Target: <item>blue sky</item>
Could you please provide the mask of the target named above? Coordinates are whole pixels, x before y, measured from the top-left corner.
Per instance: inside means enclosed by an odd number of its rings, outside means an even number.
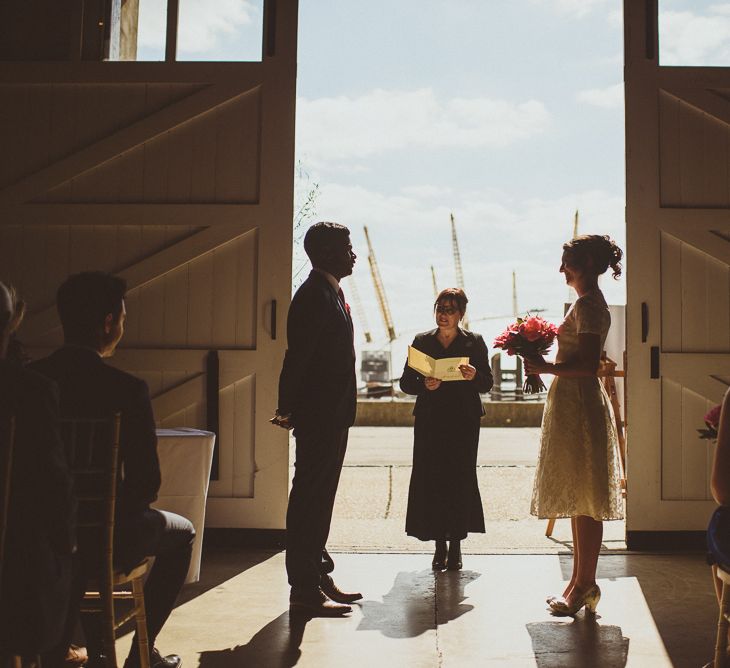
[[[569,294],[558,271],[562,243],[571,236],[574,210],[580,210],[580,232],[609,234],[624,246],[623,4],[621,0],[300,0],[298,76],[296,208],[316,186],[313,220],[333,220],[349,225],[359,260],[353,276],[378,345],[385,337],[369,272],[362,225],[368,225],[400,340],[393,350],[397,359],[416,331],[430,328],[433,297],[430,266],[434,265],[440,289],[455,284],[448,214],[456,217],[471,318],[490,344],[512,310],[512,270],[517,272],[519,309],[544,308],[551,319],[558,320]],[[260,54],[261,0],[181,0],[180,59],[257,59]],[[663,64],[730,64],[730,2],[660,0],[660,53]],[[143,0],[139,58],[159,59],[164,11],[164,0]],[[602,285],[609,303],[625,303],[625,282],[605,278]],[[294,272],[304,265],[302,250],[295,247]]]

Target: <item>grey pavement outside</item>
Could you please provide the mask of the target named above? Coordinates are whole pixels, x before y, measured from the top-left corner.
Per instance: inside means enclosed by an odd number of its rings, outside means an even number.
[[[328,547],[335,551],[380,552],[432,552],[433,545],[405,535],[404,526],[412,459],[412,429],[408,427],[355,427],[350,430],[348,448],[337,497]],[[486,534],[471,534],[462,544],[462,552],[476,554],[522,553],[533,554],[563,552],[571,548],[570,523],[567,519],[557,520],[552,538],[545,537],[546,521],[532,517],[529,513],[535,467],[539,448],[539,428],[482,428],[481,432],[477,472],[484,511]],[[625,525],[622,520],[604,523],[604,547],[609,550],[625,550]],[[290,464],[294,461],[294,439],[291,439]]]

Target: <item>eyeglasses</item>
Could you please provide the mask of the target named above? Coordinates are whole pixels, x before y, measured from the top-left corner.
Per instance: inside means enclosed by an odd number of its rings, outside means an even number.
[[[451,315],[455,314],[460,313],[459,308],[450,307],[436,306],[436,312],[440,314]]]

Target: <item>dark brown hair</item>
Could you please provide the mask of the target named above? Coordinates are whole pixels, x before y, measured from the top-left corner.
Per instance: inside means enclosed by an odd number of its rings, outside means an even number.
[[[349,239],[350,231],[346,226],[333,222],[328,222],[324,221],[313,224],[308,230],[305,235],[303,244],[306,253],[312,263],[316,266],[326,258],[333,248],[338,248]]]
[[[98,271],[88,271],[69,276],[59,288],[57,292],[57,307],[62,325],[66,342],[76,342],[85,340],[103,328],[106,316],[111,313],[115,320],[119,317],[126,291],[126,281],[120,277]]]
[[[434,304],[434,312],[440,303],[449,302],[455,303],[462,316],[465,314],[468,299],[464,291],[460,288],[446,288],[440,292]]]
[[[605,273],[610,265],[614,279],[618,279],[622,272],[621,261],[623,257],[623,250],[607,235],[579,235],[563,245],[563,249],[569,256],[572,264],[581,269],[585,269],[591,264],[593,269],[599,275]]]

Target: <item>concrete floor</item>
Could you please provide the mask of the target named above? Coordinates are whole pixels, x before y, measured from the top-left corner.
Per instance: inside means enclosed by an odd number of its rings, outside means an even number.
[[[546,594],[559,593],[571,570],[570,555],[467,555],[463,572],[432,574],[429,554],[337,554],[337,580],[343,588],[361,588],[364,598],[348,618],[303,620],[289,615],[283,552],[207,550],[200,583],[188,586],[156,644],[164,652],[180,652],[186,668],[291,667],[375,666],[405,668],[492,666],[553,668],[698,667],[711,657],[716,619],[714,595],[702,555],[603,555],[599,565],[599,581],[603,594],[595,620],[580,613],[575,619],[551,617],[544,602]],[[126,653],[131,637],[120,639],[118,648]]]
[[[487,666],[555,668],[699,667],[711,658],[717,609],[708,569],[702,554],[630,554],[625,551],[623,522],[607,522],[598,575],[603,594],[595,620],[580,613],[575,619],[552,617],[544,602],[547,595],[560,593],[571,572],[569,521],[558,521],[553,539],[544,537],[545,523],[528,515],[539,436],[538,429],[483,429],[477,469],[488,533],[470,536],[464,543],[464,571],[434,575],[430,568],[432,545],[404,536],[404,522],[412,447],[410,428],[353,428],[329,541],[337,562],[336,579],[343,589],[360,589],[365,597],[347,619],[290,619],[283,552],[207,549],[204,554],[201,582],[185,587],[182,598],[156,643],[163,653],[180,652],[186,667],[227,668],[341,667],[424,668]],[[126,654],[130,635],[119,640],[119,649]]]
[[[404,531],[409,482],[411,473],[413,429],[409,428],[387,427],[358,427],[350,430],[348,448],[335,506],[329,544],[334,549],[363,552],[396,550],[401,552],[430,550],[432,546],[407,536]],[[570,523],[566,520],[557,521],[552,538],[545,537],[546,523],[531,516],[529,512],[540,433],[539,428],[483,428],[481,432],[477,463],[477,473],[484,512],[486,533],[470,535],[461,548],[467,553],[556,553],[571,546]],[[625,526],[623,521],[605,523],[603,548],[611,550],[625,550]],[[290,461],[294,461],[293,438]]]

